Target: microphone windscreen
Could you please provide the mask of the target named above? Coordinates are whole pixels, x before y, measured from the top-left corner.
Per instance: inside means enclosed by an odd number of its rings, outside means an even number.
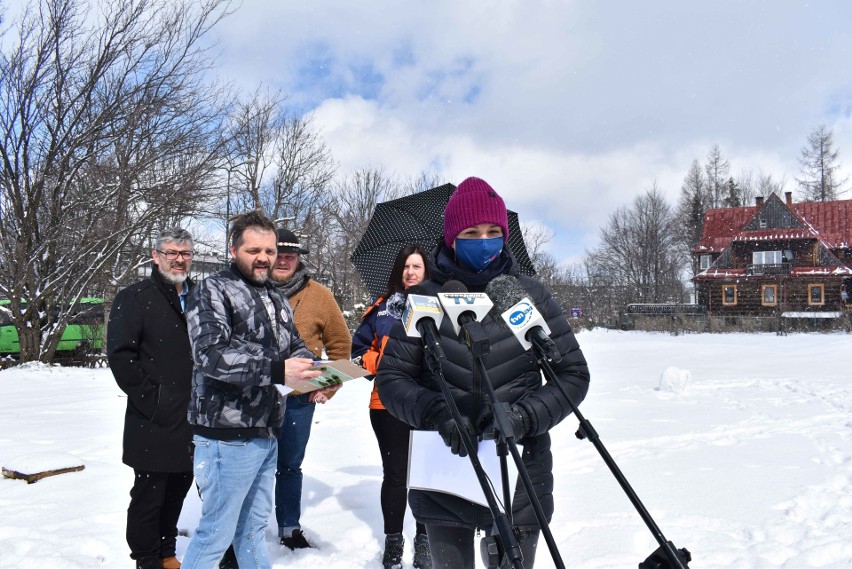
[[[430,296],[430,293],[420,283],[409,288],[405,289],[405,296],[414,295]]]
[[[523,298],[527,296],[527,292],[516,278],[509,275],[499,275],[490,281],[486,287],[485,292],[494,304],[491,312],[498,316],[497,320],[502,321],[499,315],[512,307]]]
[[[441,287],[440,292],[443,293],[464,293],[468,292],[467,287],[461,282],[457,280],[449,280]]]

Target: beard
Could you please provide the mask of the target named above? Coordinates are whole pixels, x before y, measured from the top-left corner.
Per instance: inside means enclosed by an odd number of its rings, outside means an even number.
[[[235,264],[242,275],[251,283],[257,285],[264,285],[269,279],[269,266],[257,266],[238,257],[235,260]],[[255,272],[257,269],[261,270],[259,274]]]
[[[171,267],[167,268],[157,264],[157,269],[163,280],[173,285],[183,284],[187,278],[189,267],[185,267],[186,272],[182,274],[171,271]]]

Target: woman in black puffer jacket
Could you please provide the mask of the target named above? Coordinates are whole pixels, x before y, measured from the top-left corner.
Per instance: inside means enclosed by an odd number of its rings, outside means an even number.
[[[444,241],[436,250],[429,280],[421,285],[431,294],[437,293],[445,282],[457,279],[471,291],[484,292],[495,279],[515,279],[546,321],[562,359],[552,366],[564,391],[577,406],[588,392],[589,378],[588,366],[561,308],[543,286],[534,279],[520,275],[506,245],[508,234],[507,212],[503,200],[484,180],[470,177],[460,184],[445,208]],[[549,430],[570,414],[571,406],[557,386],[544,382],[532,351],[525,350],[502,321],[499,312],[494,309],[480,321],[489,339],[490,352],[482,358],[498,399],[511,405],[509,414],[518,442],[523,445],[522,457],[548,520],[553,512],[553,480]],[[390,413],[420,430],[438,430],[448,446],[458,447],[458,433],[440,389],[439,378],[432,375],[426,362],[420,338],[408,338],[401,324],[395,325],[377,373],[379,395]],[[416,520],[426,526],[434,568],[474,568],[474,533],[478,528],[494,534],[492,516],[487,508],[459,497],[435,491],[410,490],[409,503]],[[466,429],[478,436],[490,420],[490,403],[467,345],[459,341],[446,317],[439,330],[446,359],[442,360],[442,372],[460,412],[467,420]],[[514,525],[520,529],[524,567],[532,568],[540,529],[523,485],[518,484],[512,504]]]

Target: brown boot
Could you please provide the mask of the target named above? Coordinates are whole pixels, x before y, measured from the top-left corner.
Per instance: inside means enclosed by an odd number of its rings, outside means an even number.
[[[180,569],[181,564],[176,557],[168,557],[170,558],[165,558],[161,560],[161,565],[163,569]]]

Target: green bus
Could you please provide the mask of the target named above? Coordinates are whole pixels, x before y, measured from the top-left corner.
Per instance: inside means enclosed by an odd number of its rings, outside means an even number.
[[[70,323],[64,330],[56,351],[58,356],[78,355],[83,353],[100,352],[103,347],[104,325],[104,307],[102,298],[85,297],[80,300],[72,315]],[[16,357],[20,352],[20,344],[17,331],[11,320],[11,313],[8,307],[10,303],[9,299],[0,300],[0,356],[9,355]]]

